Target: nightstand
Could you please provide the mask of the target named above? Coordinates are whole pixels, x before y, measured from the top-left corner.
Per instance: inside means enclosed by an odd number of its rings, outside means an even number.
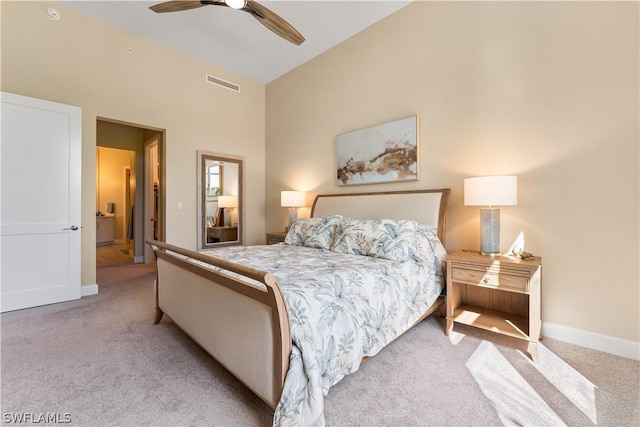
[[[276,244],[282,242],[284,242],[284,240],[287,234],[287,232],[272,232],[266,234],[267,245]]]
[[[238,240],[238,226],[215,226],[213,227],[207,227],[207,243],[220,242],[234,241]]]
[[[451,332],[455,323],[460,323],[521,339],[528,342],[527,349],[533,361],[538,362],[537,345],[540,338],[541,322],[541,272],[542,266],[540,257],[534,257],[524,260],[512,257],[482,255],[477,252],[458,251],[447,255],[447,291],[446,300],[447,310],[446,335]]]

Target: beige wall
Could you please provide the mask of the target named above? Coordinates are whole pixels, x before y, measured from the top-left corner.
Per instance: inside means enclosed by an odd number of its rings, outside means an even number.
[[[528,250],[543,257],[543,322],[628,340],[632,348],[639,340],[639,214],[638,3],[571,2],[416,2],[267,86],[267,230],[281,230],[287,222],[287,211],[279,206],[279,190],[296,189],[319,193],[452,187],[446,248],[479,248],[479,208],[463,206],[463,178],[480,175],[517,174],[519,181],[518,206],[502,208],[502,245],[505,250],[520,231],[524,231]],[[337,188],[335,135],[404,117],[417,113],[420,117],[420,178],[419,182]]]
[[[49,2],[10,2],[2,1],[1,6],[2,65],[1,90],[82,107],[83,117],[82,224],[95,224],[96,190],[95,175],[96,119],[101,117],[166,131],[165,159],[167,180],[166,197],[166,237],[168,241],[192,249],[196,249],[196,151],[200,149],[244,157],[246,170],[246,243],[264,243],[264,176],[265,90],[264,85],[248,80],[75,12],[55,3],[63,18],[57,22],[48,19],[44,12]],[[95,233],[82,232],[82,285],[95,284]],[[206,72],[241,85],[241,93],[236,93],[205,83]],[[127,48],[134,48],[134,55],[127,53]],[[183,203],[184,209],[177,209],[178,201]]]

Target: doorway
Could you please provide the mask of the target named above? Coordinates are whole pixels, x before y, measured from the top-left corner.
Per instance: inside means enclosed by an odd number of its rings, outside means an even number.
[[[146,254],[145,238],[161,239],[164,234],[164,166],[162,160],[164,134],[163,130],[102,118],[97,119],[96,175],[96,205],[97,221],[106,219],[99,214],[109,213],[109,208],[115,217],[113,240],[108,244],[101,244],[97,234],[96,266],[153,263],[153,257]],[[150,143],[154,154],[153,161],[147,160]],[[117,164],[105,163],[114,158],[116,153],[119,157]],[[104,168],[112,170],[111,176],[106,178]],[[111,195],[105,191],[107,187],[111,189]],[[155,225],[150,228],[149,223]]]
[[[135,151],[98,146],[96,152],[96,267],[115,265],[133,264],[135,251],[133,237],[131,232],[133,219],[131,208],[135,202],[135,182],[132,172],[135,160]]]

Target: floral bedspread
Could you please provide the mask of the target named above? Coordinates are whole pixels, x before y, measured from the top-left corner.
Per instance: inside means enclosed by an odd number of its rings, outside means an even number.
[[[277,426],[309,426],[324,425],[324,408],[323,397],[333,385],[346,375],[357,371],[363,357],[375,355],[386,345],[409,328],[439,296],[444,285],[441,268],[445,252],[443,247],[434,248],[430,262],[419,262],[412,260],[401,262],[367,256],[338,253],[323,249],[281,244],[266,246],[239,246],[205,250],[203,253],[272,273],[277,278],[285,298],[290,321],[293,344],[289,370],[286,377],[283,394],[275,412],[273,424]]]

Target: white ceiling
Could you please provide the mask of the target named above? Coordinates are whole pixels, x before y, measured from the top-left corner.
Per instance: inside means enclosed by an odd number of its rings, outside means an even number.
[[[224,7],[207,6],[191,10],[160,14],[149,10],[149,6],[161,3],[163,0],[109,1],[85,1],[77,0],[56,2],[77,11],[175,49],[232,72],[265,84],[275,79],[329,49],[410,3],[413,0],[288,0],[261,0],[257,2],[283,17],[305,37],[305,43],[297,46],[281,38],[269,30],[248,13]]]

